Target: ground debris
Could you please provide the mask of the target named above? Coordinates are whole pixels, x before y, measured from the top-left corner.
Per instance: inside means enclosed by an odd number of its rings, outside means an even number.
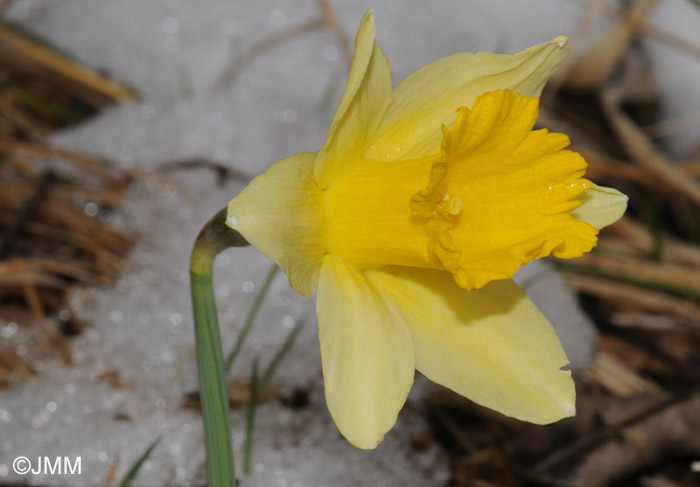
[[[68,364],[72,361],[69,337],[81,332],[86,325],[77,321],[65,306],[66,296],[76,287],[86,285],[110,285],[125,267],[125,255],[135,243],[135,237],[112,227],[110,220],[112,214],[120,205],[133,177],[109,162],[83,153],[48,146],[42,140],[53,131],[78,122],[112,103],[133,99],[132,94],[121,86],[85,68],[45,45],[24,35],[7,24],[0,26],[0,78],[3,82],[0,91],[0,323],[5,331],[0,339],[0,388],[31,378],[35,372],[33,361],[57,358]]]

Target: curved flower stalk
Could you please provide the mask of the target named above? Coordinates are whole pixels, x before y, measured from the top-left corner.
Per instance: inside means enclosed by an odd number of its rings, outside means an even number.
[[[327,406],[340,431],[354,446],[374,449],[394,423],[413,382],[414,369],[478,403],[515,418],[543,424],[575,414],[575,389],[569,372],[562,369],[568,361],[549,322],[510,278],[520,266],[549,255],[565,258],[578,257],[595,245],[599,229],[617,220],[625,210],[627,198],[616,190],[597,186],[583,178],[586,164],[580,154],[567,150],[568,136],[533,128],[538,112],[538,97],[547,80],[568,54],[567,39],[561,36],[513,55],[459,53],[428,64],[392,88],[391,65],[374,39],[375,27],[371,10],[362,19],[348,81],[323,147],[316,153],[300,153],[274,164],[229,203],[227,223],[285,271],[292,287],[305,297],[317,293],[316,305]]]

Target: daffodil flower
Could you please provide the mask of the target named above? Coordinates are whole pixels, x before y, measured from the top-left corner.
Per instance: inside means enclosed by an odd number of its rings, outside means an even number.
[[[394,423],[412,385],[415,370],[475,402],[516,418],[544,425],[575,414],[575,388],[569,372],[561,368],[569,363],[549,322],[510,278],[520,266],[549,255],[564,258],[578,257],[595,246],[599,229],[619,219],[626,207],[626,197],[613,189],[598,187],[583,177],[587,165],[580,155],[567,149],[568,136],[533,128],[538,112],[538,97],[547,80],[568,54],[567,39],[561,36],[513,55],[458,53],[430,63],[407,77],[392,90],[391,65],[374,39],[375,27],[371,10],[362,19],[347,84],[323,147],[316,153],[301,153],[275,163],[229,203],[227,223],[285,271],[293,288],[306,297],[316,292],[316,306],[327,406],[341,433],[355,446],[374,449]]]

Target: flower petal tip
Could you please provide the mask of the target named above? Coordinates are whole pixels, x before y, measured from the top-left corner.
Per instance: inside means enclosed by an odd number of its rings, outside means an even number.
[[[360,26],[358,30],[361,31],[365,29],[370,26],[374,29],[375,22],[374,20],[375,12],[373,8],[369,8],[364,14]],[[374,34],[371,35],[374,37]]]
[[[383,440],[385,435],[381,435],[379,438],[366,441],[360,441],[349,439],[343,436],[348,442],[357,448],[368,451],[376,449]]]
[[[226,223],[227,226],[234,229],[237,229],[238,223],[238,219],[235,217],[231,216],[227,216]]]
[[[598,230],[612,224],[621,218],[627,209],[628,197],[614,188],[604,187],[594,185],[578,197],[582,203],[568,212],[575,217],[590,224]]]
[[[576,415],[576,408],[574,404],[572,403],[565,403],[563,406],[564,415],[566,415],[563,417],[572,417]]]
[[[568,44],[568,38],[564,35],[558,35],[550,41],[553,44],[557,44],[558,48],[563,48],[567,46]]]

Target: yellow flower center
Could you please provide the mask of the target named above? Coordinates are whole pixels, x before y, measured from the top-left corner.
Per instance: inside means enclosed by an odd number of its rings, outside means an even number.
[[[575,257],[591,249],[596,243],[597,230],[567,213],[580,204],[576,198],[592,184],[583,177],[587,163],[576,153],[562,149],[570,143],[565,135],[532,129],[537,116],[538,100],[500,90],[480,95],[471,109],[459,108],[454,129],[444,127],[441,151],[432,156],[414,160],[388,161],[362,159],[349,166],[324,193],[328,222],[328,252],[363,269],[394,265],[440,269],[451,272],[459,286],[469,289],[481,287],[492,280],[510,277],[520,265],[550,254],[560,257]]]

